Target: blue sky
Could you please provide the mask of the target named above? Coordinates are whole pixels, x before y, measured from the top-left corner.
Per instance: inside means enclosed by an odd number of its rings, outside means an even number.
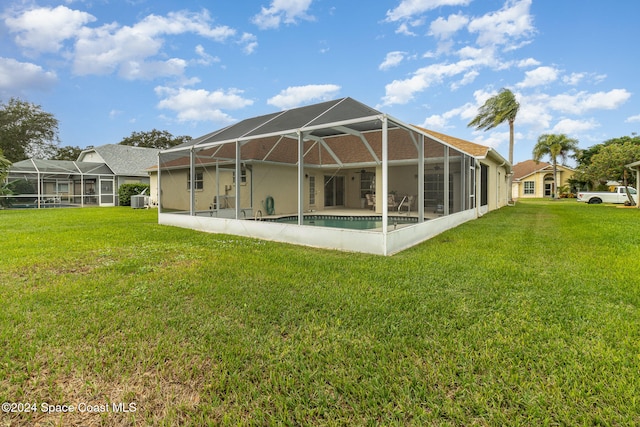
[[[381,0],[367,2],[351,0],[250,0],[234,1],[86,0],[48,1],[10,0],[0,7],[0,99],[4,102],[14,96],[40,105],[59,119],[61,144],[84,147],[118,142],[132,133],[157,129],[194,138],[242,119],[285,109],[348,96],[407,122],[496,148],[506,159],[508,152],[508,125],[484,133],[466,127],[486,99],[505,86],[513,91],[522,106],[516,122],[515,162],[529,159],[536,140],[542,133],[565,133],[586,148],[607,139],[640,132],[640,114],[637,42],[640,38],[640,1],[608,2],[593,0]]]

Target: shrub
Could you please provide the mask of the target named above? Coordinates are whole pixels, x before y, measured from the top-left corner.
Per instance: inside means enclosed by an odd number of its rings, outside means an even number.
[[[145,189],[147,190],[145,194],[150,195],[150,185],[142,183],[136,183],[134,184],[123,184],[119,187],[118,191],[119,203],[120,206],[131,206],[131,196],[141,194]]]

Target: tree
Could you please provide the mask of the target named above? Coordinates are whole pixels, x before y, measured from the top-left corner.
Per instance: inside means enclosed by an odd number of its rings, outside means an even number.
[[[497,95],[489,98],[479,109],[478,114],[467,126],[486,131],[492,129],[505,122],[509,123],[509,152],[508,159],[510,164],[513,165],[514,135],[514,124],[520,105],[516,100],[514,94],[508,89],[502,88]],[[511,183],[511,176],[510,174],[508,180],[508,196],[510,202],[512,200]]]
[[[31,157],[49,158],[55,151],[59,142],[58,133],[58,121],[53,115],[42,110],[41,106],[17,99],[12,97],[7,104],[0,104],[0,147],[3,151],[6,158],[13,162],[24,160]]]
[[[534,161],[539,162],[544,156],[548,156],[552,160],[554,183],[554,196],[558,198],[557,165],[558,157],[561,157],[563,165],[569,156],[578,152],[578,139],[569,138],[564,134],[543,134],[538,139],[537,143],[534,147],[533,152],[533,157]]]
[[[12,194],[12,193],[7,183],[5,183],[5,177],[7,176],[11,162],[3,156],[2,150],[0,148],[0,196],[4,196]],[[0,206],[5,206],[9,203],[4,197],[0,197]]]
[[[482,130],[486,131],[494,128],[505,122],[508,122],[510,135],[509,144],[509,162],[513,165],[514,128],[514,124],[520,105],[516,100],[514,95],[509,89],[503,88],[498,94],[488,99],[479,109],[478,115],[466,126],[470,127],[474,127],[478,130]]]
[[[591,163],[591,158],[595,155],[599,153],[602,148],[607,146],[616,144],[620,145],[624,144],[628,142],[636,145],[640,145],[640,136],[633,134],[630,136],[624,136],[607,140],[602,143],[592,146],[586,149],[582,150],[576,158],[578,164],[578,168],[584,167],[584,168],[588,167]]]
[[[55,154],[50,158],[53,160],[70,160],[74,161],[77,160],[80,154],[83,150],[82,148],[75,146],[66,146],[62,147],[57,147]]]
[[[640,145],[629,141],[622,144],[613,144],[602,147],[597,154],[593,155],[591,159],[591,164],[584,169],[586,179],[595,184],[604,183],[609,180],[625,181],[625,165],[640,160]],[[627,174],[628,183],[631,185],[635,184],[635,179],[634,174]]]
[[[11,163],[8,159],[4,157],[2,149],[0,149],[0,182],[2,182],[6,176],[10,167]]]
[[[175,137],[169,132],[165,130],[161,131],[154,129],[148,132],[133,132],[130,136],[123,139],[119,144],[122,145],[128,145],[138,147],[143,147],[161,149],[166,149],[189,141],[193,138],[189,136],[181,136]]]

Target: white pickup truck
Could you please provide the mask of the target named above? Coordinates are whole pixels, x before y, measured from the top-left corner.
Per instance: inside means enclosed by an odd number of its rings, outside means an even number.
[[[610,203],[624,203],[628,201],[628,198],[625,186],[617,186],[613,192],[589,192],[579,191],[577,194],[577,202],[585,202],[589,204]],[[636,188],[628,187],[629,192],[634,198],[637,197],[637,193]]]

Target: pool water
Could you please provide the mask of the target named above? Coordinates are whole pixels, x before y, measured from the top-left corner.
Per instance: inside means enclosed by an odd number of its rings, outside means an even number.
[[[303,225],[351,229],[362,230],[382,228],[382,216],[356,216],[322,215],[305,215],[303,221]],[[391,228],[395,224],[413,224],[417,223],[417,218],[407,217],[403,217],[389,216],[388,223]],[[281,217],[274,220],[268,220],[281,223],[298,224],[298,216]]]

